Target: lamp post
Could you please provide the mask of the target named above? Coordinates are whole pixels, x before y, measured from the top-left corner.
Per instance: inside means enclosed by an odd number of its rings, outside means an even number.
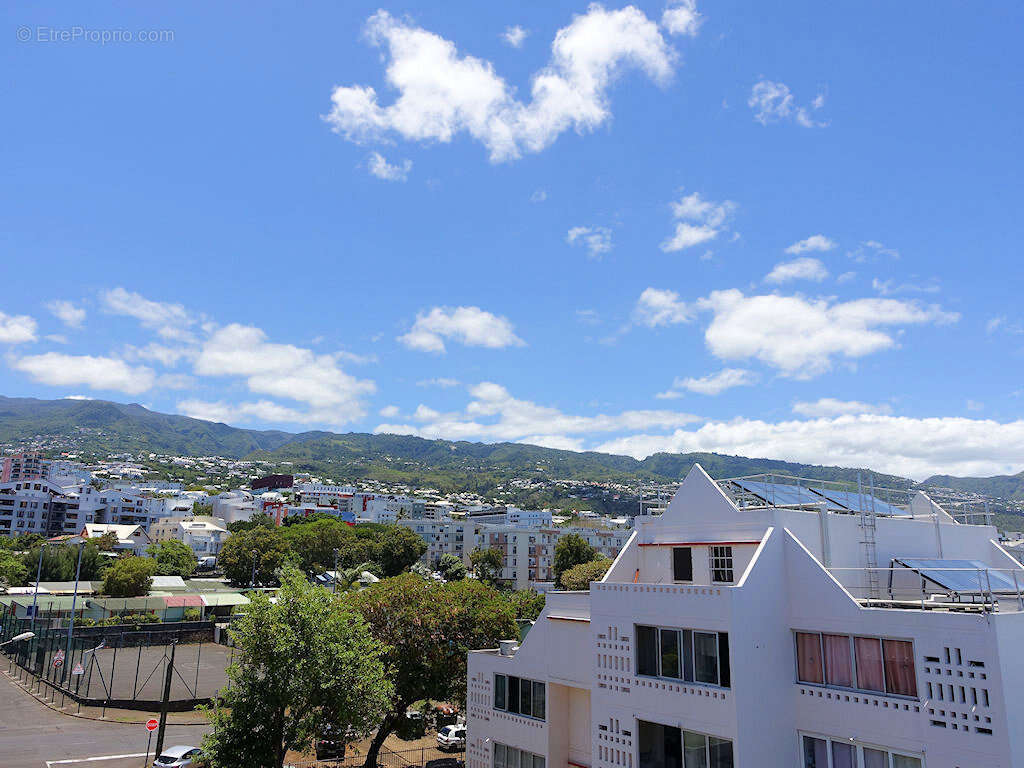
[[[334,567],[332,583],[332,593],[336,594],[337,590],[338,572],[338,567],[339,549],[335,548],[333,551],[334,559]]]
[[[4,642],[0,643],[0,647],[3,647],[7,645],[22,641],[29,640],[35,637],[34,633],[30,631],[19,634]]]
[[[78,547],[78,552],[74,590],[73,594],[65,657],[64,672],[62,675],[62,682],[66,675],[66,671],[71,658],[76,603],[79,584],[82,556],[86,542],[86,539],[82,537],[74,537],[68,540],[68,544],[76,544]]]
[[[41,568],[43,556],[43,551],[49,542],[41,542],[38,564],[37,565],[37,575],[33,597],[32,612],[30,626],[30,631],[34,631],[34,626],[36,618],[38,591],[39,593],[39,584],[41,576]]]
[[[253,560],[252,566],[251,587],[255,588],[256,564],[257,564],[258,550],[252,550]]]

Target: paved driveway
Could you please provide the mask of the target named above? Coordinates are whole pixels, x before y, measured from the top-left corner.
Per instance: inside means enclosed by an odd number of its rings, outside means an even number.
[[[90,720],[63,714],[52,710],[18,687],[7,675],[5,668],[0,673],[0,764],[5,768],[133,768],[143,768],[148,733],[143,725]],[[168,725],[165,745],[198,744],[208,727],[204,725]]]

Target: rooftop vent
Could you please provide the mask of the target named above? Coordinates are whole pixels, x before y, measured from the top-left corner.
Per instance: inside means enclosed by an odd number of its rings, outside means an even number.
[[[512,657],[518,649],[518,642],[515,640],[501,640],[499,643],[499,651],[500,655]]]

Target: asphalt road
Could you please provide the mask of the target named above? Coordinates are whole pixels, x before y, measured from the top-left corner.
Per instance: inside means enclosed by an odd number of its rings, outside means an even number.
[[[21,689],[6,676],[6,667],[0,674],[0,764],[5,768],[143,768],[148,734],[144,725],[89,720],[59,713],[49,708]],[[205,725],[172,725],[167,728],[165,746],[180,744],[198,745],[207,729]]]

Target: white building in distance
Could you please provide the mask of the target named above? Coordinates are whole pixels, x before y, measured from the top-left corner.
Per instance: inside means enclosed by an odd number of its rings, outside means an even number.
[[[662,516],[641,520],[609,572],[586,592],[554,592],[523,642],[469,653],[467,715],[467,768],[537,768],[571,766],[594,768],[1023,768],[1024,760],[1024,570],[998,543],[994,527],[960,523],[919,492],[900,506],[839,486],[768,483],[755,478],[716,482],[695,465]]]

